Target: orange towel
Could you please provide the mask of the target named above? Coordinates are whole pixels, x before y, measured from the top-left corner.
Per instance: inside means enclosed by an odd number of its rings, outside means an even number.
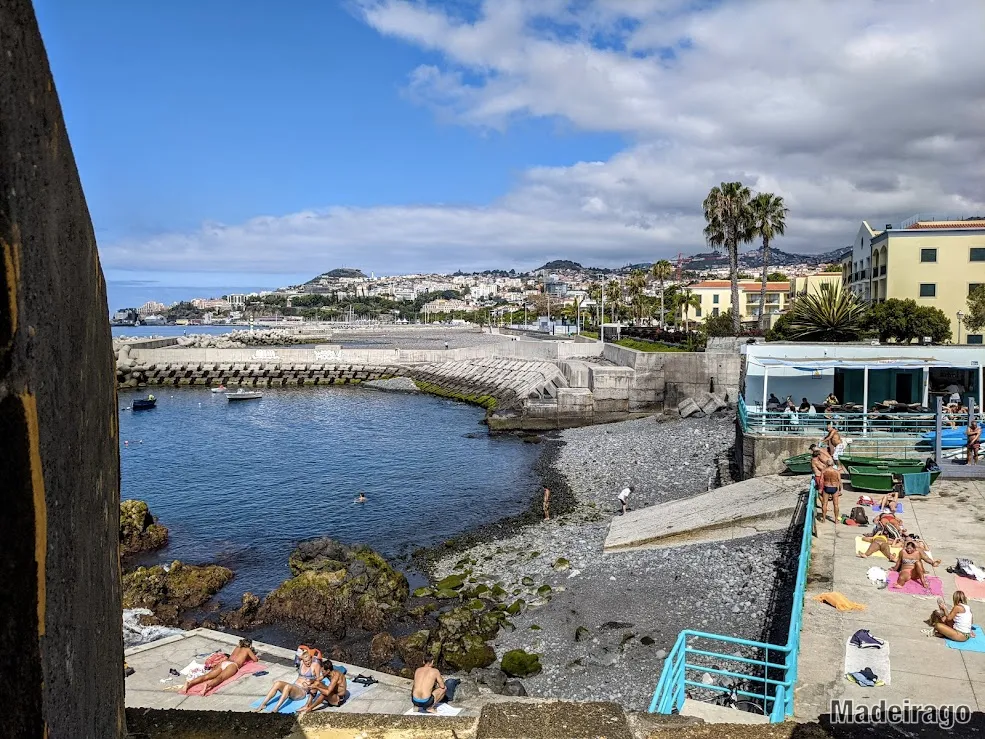
[[[815,601],[826,603],[834,607],[840,611],[858,611],[867,609],[865,605],[853,602],[849,600],[843,595],[837,592],[827,592],[815,596]]]

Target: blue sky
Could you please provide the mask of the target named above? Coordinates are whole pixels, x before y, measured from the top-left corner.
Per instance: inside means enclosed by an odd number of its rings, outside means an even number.
[[[755,187],[782,193],[792,207],[787,250],[822,251],[850,242],[861,216],[878,220],[921,210],[962,210],[981,206],[981,180],[966,155],[983,144],[967,91],[975,88],[960,39],[977,20],[966,3],[944,1],[931,14],[916,0],[898,3],[888,21],[881,0],[826,3],[804,0],[797,15],[772,0],[749,4],[666,0],[421,1],[415,0],[136,2],[34,0],[98,240],[113,307],[159,298],[285,285],[344,264],[380,273],[501,267],[530,268],[552,257],[614,265],[703,250],[699,205],[709,186],[737,177]],[[858,123],[905,89],[909,95],[931,90],[936,114],[884,120],[879,133],[860,131]],[[910,75],[915,57],[924,62],[922,76]]]

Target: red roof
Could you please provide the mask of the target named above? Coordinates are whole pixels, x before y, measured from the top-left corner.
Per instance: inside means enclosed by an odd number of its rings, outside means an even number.
[[[960,229],[964,228],[971,229],[978,229],[985,228],[985,220],[975,220],[971,221],[930,222],[919,222],[909,226],[904,230],[944,229]]]

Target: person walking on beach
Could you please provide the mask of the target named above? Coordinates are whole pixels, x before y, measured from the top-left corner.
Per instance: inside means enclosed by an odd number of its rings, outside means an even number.
[[[440,673],[434,666],[434,657],[427,654],[423,665],[416,670],[414,674],[411,699],[412,705],[422,713],[438,713],[435,707],[445,697],[446,693],[445,683]]]
[[[549,520],[550,516],[550,489],[545,486],[543,496],[543,506],[544,520]]]
[[[628,486],[619,493],[617,497],[621,505],[621,515],[625,515],[628,510],[628,498],[635,490],[634,486]]]

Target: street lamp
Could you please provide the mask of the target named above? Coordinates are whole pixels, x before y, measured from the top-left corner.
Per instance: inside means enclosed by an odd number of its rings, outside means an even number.
[[[958,332],[957,343],[960,344],[961,340],[961,326],[963,319],[965,315],[960,309],[956,315],[957,320],[958,324]]]

